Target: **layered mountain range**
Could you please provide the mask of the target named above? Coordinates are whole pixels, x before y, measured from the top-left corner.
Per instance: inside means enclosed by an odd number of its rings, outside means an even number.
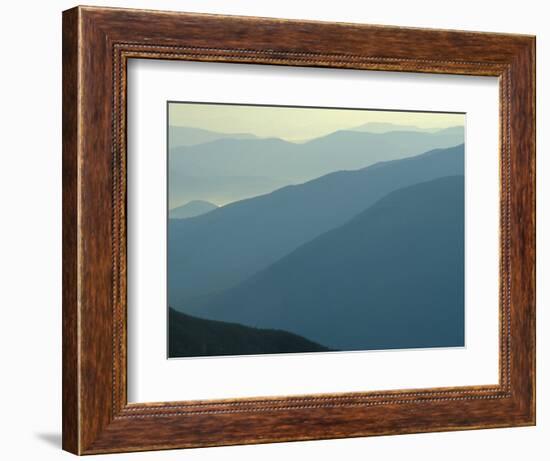
[[[419,131],[403,131],[396,125],[397,131],[372,132],[361,130],[369,127],[359,127],[355,130],[342,130],[302,143],[295,143],[276,138],[257,138],[245,134],[213,136],[211,141],[190,145],[182,145],[170,141],[169,160],[169,195],[170,209],[199,198],[219,205],[268,193],[287,185],[299,184],[335,171],[360,169],[382,161],[404,158],[438,148],[452,147],[464,142],[464,128],[459,126],[433,132]],[[375,125],[374,130],[383,129]]]
[[[464,184],[462,176],[450,176],[403,188],[390,194],[343,225],[320,236],[301,246],[275,263],[234,287],[187,303],[187,310],[208,319],[230,321],[257,328],[271,328],[295,333],[332,349],[345,350],[411,348],[463,345],[464,333]]]
[[[168,301],[178,322],[170,320],[170,348],[178,341],[180,353],[170,355],[225,355],[220,352],[200,352],[201,347],[216,351],[225,344],[235,354],[299,351],[386,349],[420,347],[457,346],[464,345],[464,144],[435,149],[425,148],[426,140],[438,136],[439,145],[463,140],[463,130],[451,129],[435,133],[394,131],[381,133],[339,132],[298,146],[301,152],[285,155],[284,141],[269,139],[223,139],[192,146],[193,151],[170,153],[170,174],[190,168],[196,178],[211,178],[221,174],[269,172],[273,175],[278,167],[299,184],[277,187],[271,192],[218,207],[212,204],[193,204],[200,212],[184,208],[171,210],[168,226]],[[210,340],[219,332],[224,344],[195,344],[193,351],[181,352],[185,324],[210,331]],[[370,150],[364,139],[378,135],[378,151]],[[228,331],[248,337],[244,347]],[[357,150],[347,141],[357,134]],[[264,352],[261,348],[262,332],[266,332]],[[334,162],[345,166],[334,172]],[[183,156],[172,163],[175,153]],[[316,162],[306,159],[316,154]],[[277,151],[281,164],[276,167]],[[285,340],[295,344],[294,350]],[[177,180],[185,182],[185,175]]]

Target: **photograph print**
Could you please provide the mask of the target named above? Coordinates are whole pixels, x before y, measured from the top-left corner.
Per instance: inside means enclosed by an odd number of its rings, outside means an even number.
[[[455,113],[188,102],[167,102],[168,164],[167,214],[168,218],[168,358],[180,358],[266,354],[315,353],[423,348],[465,347],[464,222],[465,113]]]

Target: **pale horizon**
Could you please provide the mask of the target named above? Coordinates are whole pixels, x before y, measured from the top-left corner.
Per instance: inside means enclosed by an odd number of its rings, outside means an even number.
[[[464,130],[452,130],[438,136],[432,133],[448,128],[465,126],[465,113],[423,112],[358,109],[325,108],[202,103],[168,102],[169,152],[174,155],[170,164],[169,212],[199,199],[220,206],[270,193],[287,186],[301,184],[333,172],[361,169],[381,161],[400,159],[421,154],[431,149],[454,146],[464,142]],[[345,136],[324,141],[332,132],[387,133],[380,136]],[[249,143],[248,138],[265,139],[280,139],[286,143]],[[218,144],[215,140],[233,138],[233,142]],[[409,131],[394,138],[390,131]],[[173,127],[183,127],[184,131],[173,131]],[[260,162],[257,149],[262,149]],[[202,133],[191,130],[207,130]]]
[[[260,138],[278,138],[291,142],[301,142],[324,136],[336,131],[354,129],[367,123],[403,125],[422,130],[439,130],[456,126],[465,126],[465,113],[417,112],[392,111],[388,110],[323,108],[272,106],[263,106],[203,103],[169,102],[169,126],[201,129],[224,134],[250,134]]]

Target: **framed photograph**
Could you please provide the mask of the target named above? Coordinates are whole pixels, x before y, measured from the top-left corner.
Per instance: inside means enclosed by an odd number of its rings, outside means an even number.
[[[86,454],[535,425],[535,39],[531,36],[88,7],[79,7],[63,12],[63,449],[76,454]]]

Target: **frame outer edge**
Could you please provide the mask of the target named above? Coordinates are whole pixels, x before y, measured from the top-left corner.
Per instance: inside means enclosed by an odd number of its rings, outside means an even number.
[[[531,144],[533,159],[532,183],[534,188],[533,197],[533,207],[531,212],[533,216],[534,224],[534,241],[536,246],[536,235],[537,231],[536,220],[537,206],[536,191],[537,187],[536,176],[536,160],[537,144],[536,135],[537,131],[536,126],[537,113],[536,109],[537,89],[536,79],[537,57],[537,41],[536,36],[533,36],[530,51],[532,62],[532,69],[531,67],[532,77],[531,81],[532,89],[532,98],[531,102],[532,118],[533,127],[532,132],[532,140]],[[536,316],[537,308],[536,275],[537,267],[536,248],[535,246],[534,267],[532,276],[534,281],[534,313],[532,323],[532,338],[534,350],[532,360],[532,365],[533,395],[531,407],[532,411],[532,422],[533,426],[537,426],[537,360],[536,347],[537,349]]]
[[[511,204],[511,245],[510,249],[511,265],[511,327],[513,332],[512,341],[511,362],[513,382],[512,391],[515,404],[515,417],[519,424],[526,426],[536,425],[536,322],[535,318],[536,302],[536,215],[536,181],[535,97],[536,89],[535,37],[529,37],[511,62],[511,120],[510,124],[511,166],[511,183],[509,189]]]
[[[532,74],[530,82],[531,87],[529,104],[531,128],[529,139],[529,146],[531,150],[530,174],[529,181],[532,187],[531,196],[532,201],[530,210],[533,228],[533,232],[532,236],[533,242],[532,269],[530,275],[533,285],[532,291],[533,295],[531,310],[531,322],[530,326],[531,346],[531,364],[530,362],[532,388],[530,409],[531,413],[530,422],[533,426],[537,426],[537,362],[536,345],[537,341],[536,328],[537,294],[536,287],[537,281],[536,277],[537,265],[536,240],[537,228],[536,224],[537,220],[537,202],[536,161],[537,146],[536,137],[536,75],[537,61],[536,54],[537,40],[535,35],[530,40],[528,53],[530,62],[528,71]]]
[[[78,290],[79,282],[78,232],[79,174],[79,107],[80,101],[79,74],[80,11],[77,7],[63,12],[62,17],[62,266],[62,423],[62,449],[75,454],[80,454],[80,381],[79,377],[80,359],[78,322],[79,314]]]

